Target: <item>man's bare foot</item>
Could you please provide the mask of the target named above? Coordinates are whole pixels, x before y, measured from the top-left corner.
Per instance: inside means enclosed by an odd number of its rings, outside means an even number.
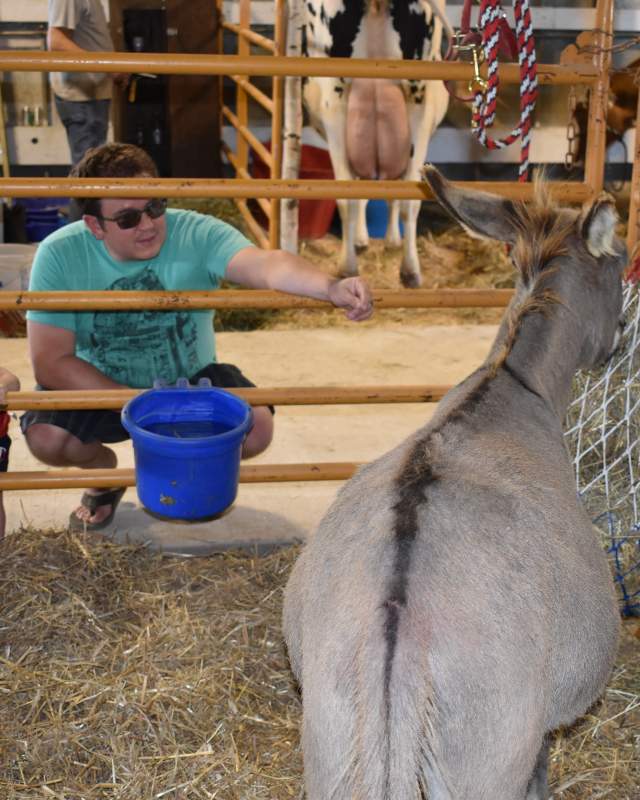
[[[89,489],[83,494],[80,506],[70,514],[69,525],[71,531],[99,530],[108,526],[112,520],[118,505],[127,487],[120,487],[112,489]]]

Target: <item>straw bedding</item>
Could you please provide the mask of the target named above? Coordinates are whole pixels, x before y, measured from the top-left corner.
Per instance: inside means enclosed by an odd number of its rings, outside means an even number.
[[[246,551],[193,560],[173,560],[140,549],[87,540],[66,532],[25,530],[10,537],[0,548],[0,592],[3,599],[0,626],[0,795],[5,800],[52,798],[68,800],[147,800],[163,798],[174,800],[281,800],[301,797],[301,757],[299,749],[300,700],[289,670],[280,632],[281,592],[298,551],[295,547],[259,557]],[[640,683],[639,626],[627,622],[620,657],[605,699],[577,727],[557,737],[550,770],[558,798],[565,800],[636,799],[640,785]]]
[[[0,552],[0,591],[4,599],[0,635],[0,797],[10,799],[40,797],[145,799],[150,798],[287,798],[298,793],[300,761],[297,749],[298,701],[287,666],[279,629],[281,590],[294,553],[284,553],[262,558],[239,554],[189,561],[168,560],[142,550],[88,541],[66,533],[27,530],[11,537]]]

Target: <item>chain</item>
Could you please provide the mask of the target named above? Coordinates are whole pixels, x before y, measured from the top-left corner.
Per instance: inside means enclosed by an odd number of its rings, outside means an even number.
[[[620,53],[640,45],[640,36],[635,36],[627,41],[619,44],[608,47],[601,47],[594,45],[578,46],[577,50],[578,54],[598,54],[607,53],[609,54]],[[601,29],[596,28],[592,30],[594,34],[600,34],[612,38],[614,34],[609,33]]]
[[[576,118],[577,96],[575,86],[571,84],[568,97],[568,121],[566,133],[567,145],[564,162],[565,168],[569,171],[573,170],[576,165],[576,147],[575,142],[578,137],[579,132]]]

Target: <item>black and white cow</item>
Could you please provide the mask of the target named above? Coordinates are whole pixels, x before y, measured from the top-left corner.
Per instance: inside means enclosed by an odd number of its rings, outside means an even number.
[[[417,180],[426,156],[430,137],[446,112],[449,97],[442,81],[429,81],[323,77],[307,79],[302,94],[313,126],[327,141],[336,180],[393,179]],[[445,0],[305,0],[303,53],[311,57],[338,57],[436,60],[440,59]],[[403,285],[416,288],[422,282],[416,244],[416,223],[421,201],[392,201],[386,239],[389,244],[401,245],[399,217],[404,225],[403,255],[400,274]],[[367,247],[368,239],[365,217],[366,201],[337,200],[343,230],[340,268],[346,274],[355,274],[357,270],[356,251]]]

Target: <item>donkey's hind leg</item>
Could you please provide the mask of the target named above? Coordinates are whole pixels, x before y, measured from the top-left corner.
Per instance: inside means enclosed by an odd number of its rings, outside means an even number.
[[[302,738],[306,800],[352,800],[353,794],[353,752],[354,728],[352,719],[344,696],[340,696],[326,685],[318,687],[319,691],[314,691],[306,682],[303,696],[304,712]]]
[[[548,767],[548,758],[550,743],[549,736],[546,736],[540,751],[538,757],[534,771],[529,783],[525,800],[547,800],[549,795],[547,775]]]
[[[543,790],[546,749],[541,749],[543,732],[531,715],[524,717],[524,707],[510,715],[508,709],[495,707],[496,713],[484,715],[471,698],[467,704],[472,715],[466,715],[465,710],[448,720],[441,718],[439,727],[435,729],[434,761],[439,773],[440,781],[449,790],[448,800],[548,800],[538,792]],[[479,730],[489,731],[489,736],[478,737]],[[528,719],[530,725],[522,726],[521,719]]]

